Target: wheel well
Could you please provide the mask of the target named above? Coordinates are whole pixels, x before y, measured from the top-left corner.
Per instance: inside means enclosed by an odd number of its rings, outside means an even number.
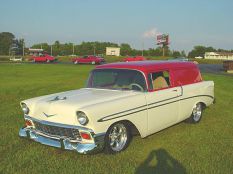
[[[201,103],[201,104],[204,110],[206,108],[206,104],[204,102],[198,102]]]
[[[112,124],[109,128],[114,124],[119,123],[125,123],[128,127],[130,130],[131,135],[140,135],[140,133],[136,127],[131,121],[127,120],[122,120],[117,122],[116,122]]]

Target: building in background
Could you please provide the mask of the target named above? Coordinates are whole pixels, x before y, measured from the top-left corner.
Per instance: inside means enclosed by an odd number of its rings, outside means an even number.
[[[39,49],[29,48],[29,55],[37,55],[38,56],[43,54],[44,50],[43,49]]]
[[[120,56],[120,48],[116,47],[106,47],[106,55],[111,56]]]
[[[204,58],[207,59],[212,59],[227,60],[233,60],[233,53],[223,52],[205,52]]]

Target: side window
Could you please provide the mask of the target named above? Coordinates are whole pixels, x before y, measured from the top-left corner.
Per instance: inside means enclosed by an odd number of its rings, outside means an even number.
[[[169,71],[159,71],[157,72],[151,73],[149,76],[151,80],[151,83],[150,88],[152,88],[152,90],[156,90],[169,87],[170,85],[170,76]]]

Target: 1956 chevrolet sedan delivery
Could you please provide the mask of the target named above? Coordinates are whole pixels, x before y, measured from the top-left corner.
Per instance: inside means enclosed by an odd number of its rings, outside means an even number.
[[[25,137],[46,145],[72,150],[82,153],[88,153],[103,150],[109,153],[115,153],[124,150],[129,144],[131,138],[134,133],[139,133],[142,138],[159,131],[184,120],[186,120],[191,123],[197,123],[201,120],[203,109],[213,103],[214,99],[214,85],[213,81],[203,81],[199,70],[197,66],[191,62],[147,61],[141,62],[115,63],[97,66],[90,74],[86,87],[81,89],[58,93],[29,99],[21,102],[21,106],[24,113],[25,127],[20,129],[19,134],[21,137]]]

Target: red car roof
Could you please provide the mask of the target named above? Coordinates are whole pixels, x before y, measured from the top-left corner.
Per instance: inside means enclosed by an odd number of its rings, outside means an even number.
[[[151,71],[152,70],[169,69],[174,69],[186,67],[191,68],[197,68],[197,65],[191,62],[185,62],[163,61],[137,61],[133,62],[123,62],[106,64],[97,66],[96,69],[108,69],[112,68],[117,69],[132,69],[139,70],[145,72]]]

